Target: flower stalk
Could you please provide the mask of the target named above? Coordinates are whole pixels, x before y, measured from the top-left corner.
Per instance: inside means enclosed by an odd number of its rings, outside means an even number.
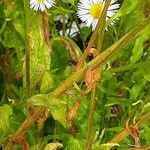
[[[98,22],[96,26],[96,28],[93,33],[88,44],[88,45],[80,59],[78,64],[77,65],[76,69],[77,71],[80,67],[81,69],[81,66],[89,54],[90,49],[92,48],[96,39],[98,32],[102,30],[103,27],[104,29],[102,21],[103,22],[104,22],[108,8],[110,4],[111,0],[106,0],[106,2],[104,6],[104,8]]]

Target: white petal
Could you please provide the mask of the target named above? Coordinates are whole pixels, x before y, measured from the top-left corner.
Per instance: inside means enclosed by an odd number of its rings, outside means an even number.
[[[33,9],[35,7],[36,3],[34,3],[30,5],[30,8]]]
[[[30,0],[30,4],[36,3],[36,0]]]
[[[45,0],[42,2],[37,1],[39,0],[30,0],[30,8],[37,11],[40,10],[41,11],[45,11],[45,10],[50,8],[51,7],[55,4],[55,1],[53,0]]]
[[[90,13],[90,9],[92,4],[96,4],[99,3],[104,4],[105,2],[105,0],[80,0],[78,4],[77,14],[78,18],[80,18],[82,22],[85,22],[88,27],[92,25],[93,30],[96,26],[98,21],[98,19],[93,18]],[[118,7],[119,9],[119,4],[116,4],[117,0],[112,0],[107,12],[107,16],[106,20],[108,20],[108,18],[112,17],[117,11]]]
[[[111,1],[110,5],[114,4],[117,0],[111,0]]]
[[[110,10],[113,9],[118,9],[119,7],[119,5],[118,4],[115,4],[110,6],[109,7],[108,9]]]
[[[39,8],[39,4],[38,2],[34,8],[35,11],[36,9],[36,12]]]
[[[95,30],[96,26],[98,22],[98,20],[94,20],[92,23],[92,30]]]
[[[52,6],[49,2],[45,1],[45,4],[46,8],[50,8]]]
[[[107,14],[108,17],[112,17],[115,13],[112,11],[108,11]]]
[[[38,8],[42,11],[46,10],[45,9],[45,5],[42,3],[40,3],[40,8]]]

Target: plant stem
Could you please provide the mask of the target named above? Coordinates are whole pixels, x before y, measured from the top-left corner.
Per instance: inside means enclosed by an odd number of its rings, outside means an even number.
[[[85,150],[91,150],[92,148],[92,134],[93,130],[94,116],[95,104],[96,100],[95,102],[96,89],[96,85],[95,84],[92,92],[92,98],[90,103],[89,118],[88,132],[86,141]]]
[[[62,20],[63,19],[62,31],[62,35],[65,36],[65,31],[66,25],[65,20],[66,22],[65,18],[65,14],[63,14],[62,18],[63,16]]]
[[[103,38],[104,38],[105,24],[106,20],[105,22],[106,19],[108,7],[109,7],[111,0],[110,1],[106,1],[106,6],[105,4],[106,8],[105,6],[104,9],[101,16],[102,16],[101,21],[100,27],[99,28],[98,39],[97,44],[97,48],[96,48],[98,52],[100,52],[102,48]]]
[[[24,5],[25,19],[25,61],[26,75],[26,90],[27,98],[31,97],[30,96],[30,53],[29,44],[28,29],[28,20],[27,22],[28,18],[28,12],[29,0],[24,0]]]
[[[31,115],[28,116],[25,120],[21,126],[14,135],[11,139],[11,140],[4,149],[5,150],[13,150],[14,145],[18,143],[24,136],[29,127],[38,119],[40,118],[38,117],[46,111],[42,108],[42,110],[39,106],[39,108],[37,108],[35,112]]]
[[[108,8],[110,4],[111,0],[106,0],[106,2],[104,6],[104,8],[97,24],[96,28],[93,33],[88,44],[88,45],[80,59],[78,64],[77,65],[76,69],[77,71],[80,67],[81,69],[81,66],[86,58],[89,54],[89,52],[93,45],[95,41],[97,35],[99,31],[100,30],[105,27],[103,27],[104,25],[104,23],[101,23],[104,21],[107,11]]]
[[[116,72],[114,73],[119,72],[120,72],[128,70],[132,70],[137,68],[142,67],[148,64],[149,61],[144,61],[139,63],[133,64],[129,64],[125,66],[122,66],[117,68],[113,68],[105,72],[109,72],[113,73]]]
[[[83,36],[83,32],[80,27],[78,20],[76,15],[74,15],[74,19],[78,29],[80,33],[80,38],[82,39],[82,43],[84,50],[86,46],[85,45],[85,40]],[[75,9],[74,11],[76,11]]]
[[[129,135],[129,133],[127,129],[125,129],[122,131],[113,138],[110,142],[111,143],[118,143],[124,139]],[[150,120],[150,113],[146,113],[148,114],[145,114],[139,118],[139,119],[136,124],[137,127],[138,126],[139,127],[140,126],[144,123]],[[131,126],[135,126],[134,124],[129,125]]]

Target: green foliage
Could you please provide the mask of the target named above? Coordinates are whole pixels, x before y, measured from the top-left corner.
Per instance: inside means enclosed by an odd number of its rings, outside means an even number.
[[[12,108],[8,105],[6,104],[2,104],[4,105],[0,106],[0,142],[4,142],[8,137],[11,133],[11,129],[12,131],[10,121],[12,119],[10,119],[13,112]]]
[[[50,109],[57,109],[62,108],[62,105],[63,107],[66,103],[64,101],[60,102],[61,101],[55,98],[51,98],[51,99],[50,101],[49,97],[43,94],[38,94],[40,95],[36,95],[31,98],[27,100],[28,105],[30,106],[34,105],[32,106],[42,106],[46,107]]]
[[[91,27],[87,27],[78,20],[76,13],[78,0],[66,0],[56,1],[56,5],[45,12],[38,12],[34,11],[29,8],[29,0],[21,1],[17,0],[7,1],[0,1],[0,143],[5,147],[22,124],[26,117],[31,117],[35,123],[31,125],[31,129],[25,129],[25,138],[31,150],[54,150],[58,149],[71,150],[83,150],[86,145],[88,132],[90,103],[92,95],[91,92],[86,95],[82,95],[87,87],[84,77],[71,86],[65,86],[65,93],[60,93],[61,89],[60,85],[63,85],[63,81],[73,82],[68,79],[76,70],[76,66],[84,51],[87,46],[92,33]],[[115,135],[121,132],[125,127],[128,120],[136,123],[143,114],[150,112],[150,53],[150,24],[147,27],[142,30],[134,41],[124,47],[122,47],[115,53],[111,53],[112,57],[107,59],[101,66],[98,66],[101,71],[100,79],[97,83],[95,96],[96,104],[94,114],[92,136],[92,150],[128,149],[130,147],[128,143],[135,145],[132,135],[123,139],[120,143],[111,141]],[[150,5],[149,0],[120,0],[120,10],[111,18],[106,23],[107,30],[105,30],[104,38],[102,46],[104,50],[100,53],[105,53],[105,48],[109,47],[116,42],[143,21],[149,14]],[[144,122],[139,129],[141,146],[149,144],[150,138],[150,124]],[[45,119],[43,114],[34,120],[33,116],[34,112],[37,108],[44,108],[49,111]],[[30,89],[29,87],[30,98],[27,98],[26,69],[30,70]],[[26,58],[27,48],[29,52],[30,67],[26,68]],[[88,56],[83,66],[88,64],[94,57]],[[20,150],[22,146],[15,146],[15,150]],[[98,45],[96,42],[100,35],[99,33],[93,46]],[[115,20],[114,26],[108,26]],[[73,80],[76,76],[70,78]],[[57,87],[60,87],[57,92]],[[126,42],[130,42],[130,39]]]
[[[122,6],[118,12],[118,14],[116,15],[121,16],[126,15],[132,12],[137,6],[139,2],[139,0],[134,0],[132,1],[128,0],[124,0]]]
[[[58,148],[62,148],[64,146],[60,143],[51,143],[47,145],[46,146],[44,149],[45,150],[57,150]]]
[[[145,79],[150,82],[150,72],[149,68],[150,62],[149,62],[144,66],[143,67],[143,74]]]
[[[139,60],[140,60],[141,57],[143,53],[143,45],[149,38],[150,37],[144,35],[142,36],[137,39],[133,49],[132,55],[130,59],[130,63],[135,63]]]
[[[4,133],[9,131],[10,130],[11,130],[9,122],[9,118],[12,114],[12,108],[8,105],[4,104],[4,105],[0,107],[0,129],[2,129]]]
[[[119,144],[112,143],[108,143],[106,144],[102,144],[95,148],[92,149],[95,150],[109,150],[113,147],[115,146],[119,146]]]

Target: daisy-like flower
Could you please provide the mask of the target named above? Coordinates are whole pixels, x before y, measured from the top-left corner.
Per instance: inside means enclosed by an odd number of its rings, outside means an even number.
[[[94,30],[97,24],[99,18],[101,14],[104,7],[105,1],[106,0],[80,0],[80,2],[78,4],[78,9],[77,13],[78,17],[82,20],[81,21],[85,22],[88,27],[92,25],[92,29]],[[116,4],[116,1],[118,0],[112,0],[107,12],[107,15],[106,20],[107,20],[115,14],[119,8],[119,4]]]
[[[36,11],[39,11],[37,10],[41,11],[45,11],[47,9],[51,8],[55,3],[55,1],[53,0],[30,0],[30,8]]]

